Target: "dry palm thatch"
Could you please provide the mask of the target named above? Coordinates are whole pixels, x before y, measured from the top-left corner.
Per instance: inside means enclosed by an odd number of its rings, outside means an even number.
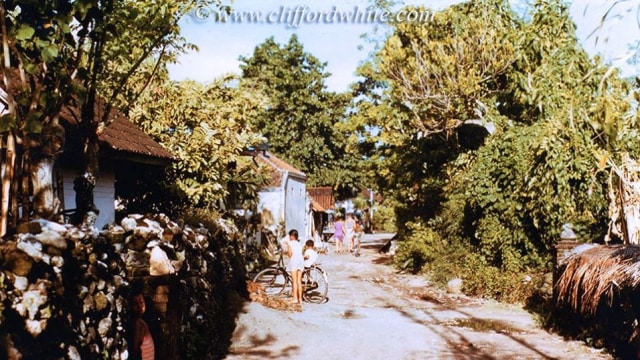
[[[562,305],[569,305],[574,311],[585,314],[593,315],[604,300],[610,306],[616,296],[624,291],[634,291],[640,282],[640,246],[617,245],[609,246],[596,246],[567,258],[556,283],[557,304]]]

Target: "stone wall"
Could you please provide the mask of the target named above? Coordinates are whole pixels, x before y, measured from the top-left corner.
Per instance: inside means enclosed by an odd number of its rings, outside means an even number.
[[[157,359],[178,359],[180,351],[178,340],[181,328],[211,314],[191,298],[200,298],[211,294],[183,294],[188,291],[211,292],[216,274],[212,274],[219,260],[210,249],[211,232],[202,226],[193,227],[175,222],[163,215],[150,216],[130,215],[118,224],[103,232],[93,228],[79,228],[42,220],[34,220],[19,227],[16,234],[8,238],[0,244],[0,303],[2,314],[0,325],[0,358],[17,359],[128,359],[127,332],[130,314],[128,300],[131,281],[140,280],[146,284],[146,295],[150,326],[154,331]],[[223,236],[233,237],[237,230],[231,221],[219,219],[217,224]],[[189,302],[189,308],[183,313],[184,301]]]

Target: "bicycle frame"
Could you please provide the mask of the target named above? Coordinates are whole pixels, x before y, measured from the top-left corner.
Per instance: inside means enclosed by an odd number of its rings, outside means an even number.
[[[292,286],[292,277],[285,265],[283,252],[280,247],[277,251],[279,256],[277,263],[264,269],[255,276],[254,281],[264,286],[268,296],[278,296],[284,293],[285,288]],[[321,303],[325,301],[328,288],[328,278],[326,273],[315,264],[310,267],[304,269],[302,273],[302,287],[303,299],[308,302]]]

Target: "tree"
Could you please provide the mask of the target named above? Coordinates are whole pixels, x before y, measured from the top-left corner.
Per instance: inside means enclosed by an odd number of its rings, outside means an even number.
[[[453,6],[436,14],[432,23],[412,27],[395,23],[392,33],[370,63],[360,69],[367,77],[363,83],[366,96],[378,96],[376,105],[359,105],[359,115],[379,125],[381,132],[377,138],[384,155],[377,164],[383,189],[397,196],[400,204],[416,205],[420,208],[408,216],[429,222],[442,238],[468,245],[483,264],[505,270],[521,270],[528,267],[543,268],[548,265],[552,247],[564,222],[572,222],[581,236],[594,240],[603,238],[607,227],[608,159],[621,159],[626,154],[637,154],[635,143],[628,137],[637,134],[636,116],[629,100],[633,93],[627,84],[595,60],[591,60],[579,45],[567,8],[561,1],[537,1],[527,22],[517,19],[509,12],[508,3],[497,1],[477,1]],[[496,124],[496,130],[477,151],[460,148],[454,138],[461,121],[472,117]]]
[[[458,135],[461,126],[468,118],[490,122],[488,113],[506,87],[506,73],[516,59],[514,43],[515,30],[520,25],[510,10],[508,2],[490,0],[455,5],[435,14],[431,21],[423,23],[393,23],[387,36],[378,45],[369,62],[359,67],[358,74],[364,79],[353,87],[357,95],[356,114],[349,119],[362,129],[375,129],[359,143],[368,154],[370,173],[375,178],[379,191],[387,196],[396,196],[402,207],[398,212],[400,225],[415,216],[432,218],[443,198],[443,188],[450,178],[446,165],[468,150],[461,147]],[[408,11],[426,9],[409,7]]]
[[[294,33],[286,45],[280,46],[271,37],[256,47],[251,57],[240,57],[243,86],[255,86],[261,89],[268,97],[264,111],[253,120],[253,125],[265,135],[273,152],[277,154],[307,174],[309,185],[331,185],[345,196],[358,190],[360,186],[357,176],[356,166],[358,159],[348,156],[345,151],[346,138],[351,135],[342,131],[341,124],[345,119],[349,98],[348,94],[337,94],[326,90],[324,80],[330,75],[324,71],[326,65],[305,51]]]
[[[251,129],[249,120],[259,115],[263,102],[261,93],[237,88],[237,78],[229,76],[217,79],[211,83],[205,85],[191,81],[173,82],[159,79],[152,84],[152,90],[143,96],[139,105],[132,109],[130,117],[158,142],[173,152],[177,159],[162,179],[162,187],[156,188],[144,187],[145,197],[152,199],[156,206],[166,201],[172,193],[186,198],[187,203],[195,207],[230,209],[245,206],[250,208],[257,195],[257,190],[266,180],[250,156],[240,156],[244,151],[265,141],[263,137]],[[128,191],[135,191],[140,187],[132,187]]]
[[[153,57],[163,59],[162,52],[179,51],[184,45],[178,34],[177,20],[194,6],[195,2],[186,3],[170,0],[150,3],[125,0],[103,1],[5,1],[0,4],[0,26],[2,33],[2,73],[7,109],[0,122],[6,150],[2,160],[3,173],[0,235],[6,233],[9,219],[14,227],[20,213],[23,218],[29,217],[31,207],[36,217],[52,218],[58,215],[58,201],[52,190],[52,170],[55,160],[64,148],[64,130],[60,124],[61,113],[65,107],[80,109],[80,115],[75,119],[84,137],[85,173],[79,180],[86,192],[83,203],[77,204],[78,212],[94,210],[92,188],[98,175],[97,136],[108,122],[114,100],[126,89],[128,79],[137,71],[144,60]],[[29,204],[29,194],[33,194],[33,205]]]
[[[450,135],[464,120],[482,117],[487,102],[504,88],[506,74],[514,59],[513,35],[517,25],[508,2],[503,0],[485,0],[476,2],[455,5],[435,15],[432,20],[421,24],[407,23],[393,24],[393,31],[377,54],[380,60],[376,62],[377,71],[387,80],[387,94],[391,102],[405,113],[414,133],[421,132],[425,135],[441,132]],[[409,7],[408,11],[425,9]]]

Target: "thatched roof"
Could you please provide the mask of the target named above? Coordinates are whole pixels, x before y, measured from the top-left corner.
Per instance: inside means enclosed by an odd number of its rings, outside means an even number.
[[[600,304],[604,301],[610,305],[616,295],[624,291],[633,291],[640,283],[640,246],[630,245],[605,245],[590,248],[567,258],[556,283],[557,304],[569,305],[575,311],[585,314],[594,315]]]

